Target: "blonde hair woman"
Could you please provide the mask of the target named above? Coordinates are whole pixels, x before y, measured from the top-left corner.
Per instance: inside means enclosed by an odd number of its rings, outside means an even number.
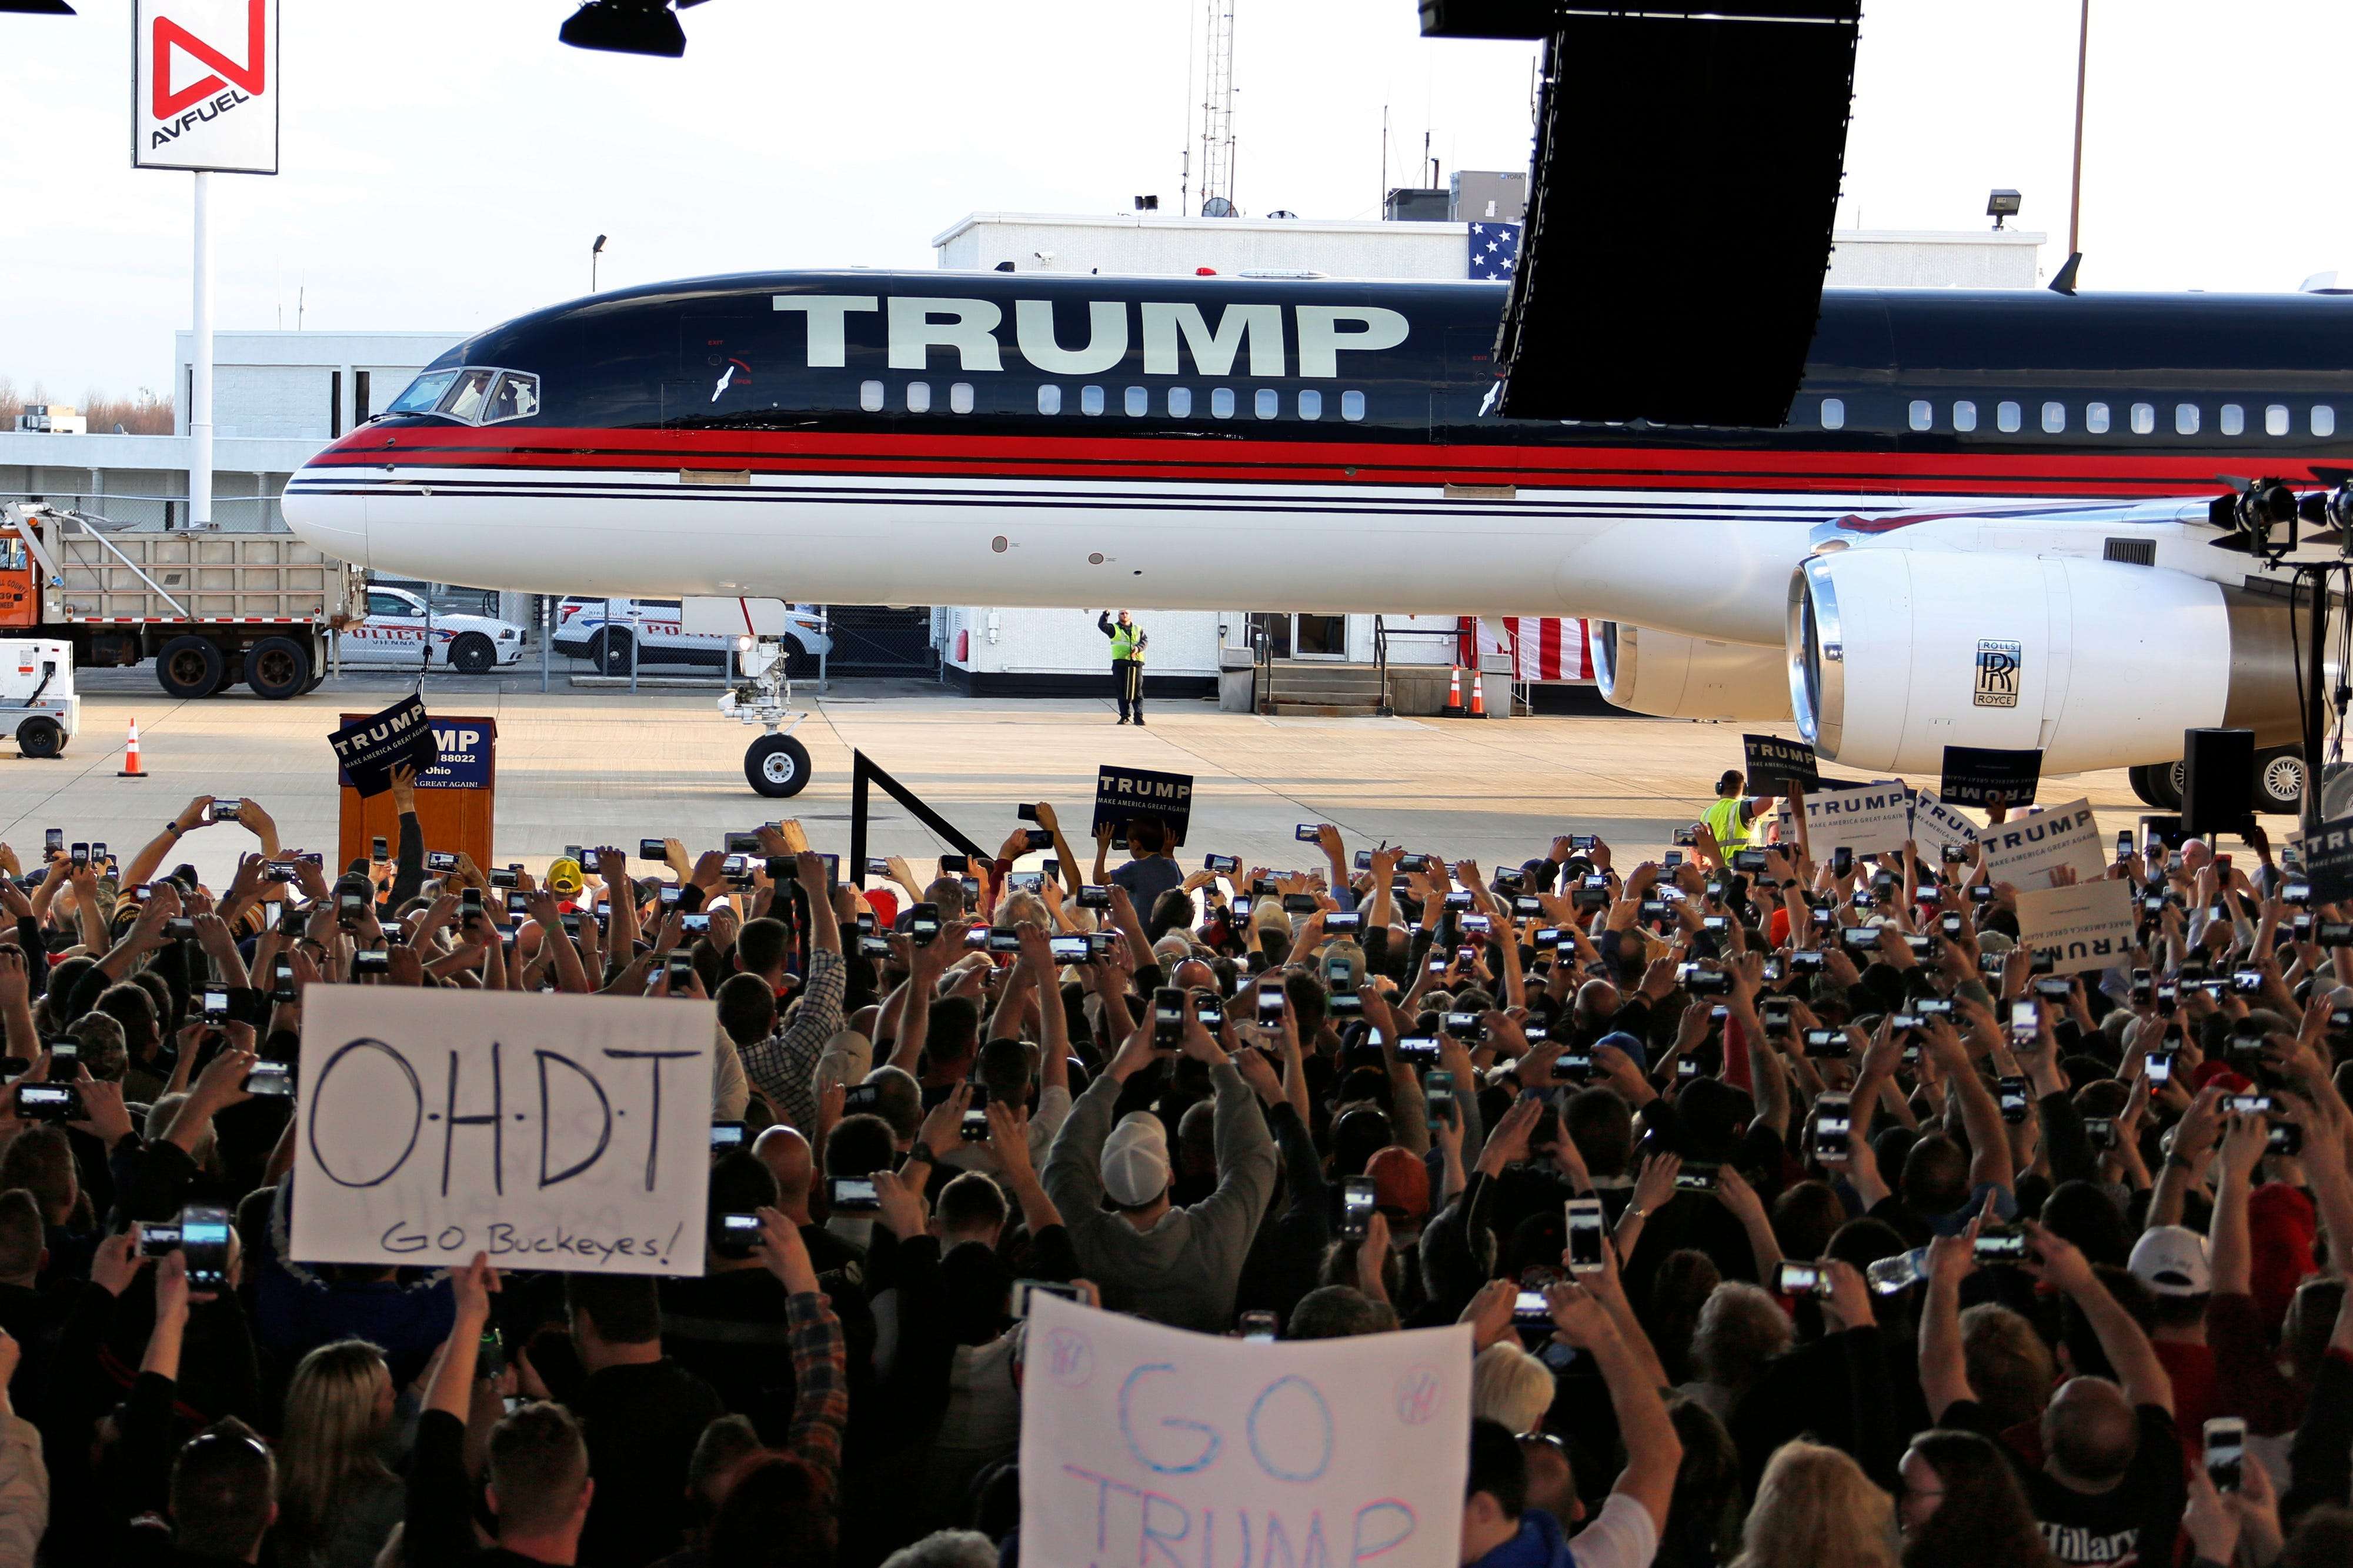
[[[302,1358],[289,1384],[281,1441],[277,1448],[279,1503],[275,1562],[317,1568],[368,1568],[404,1511],[404,1485],[385,1463],[380,1451],[395,1417],[395,1393],[388,1368],[378,1348],[364,1340],[347,1340],[318,1347]]]
[[[1799,1440],[1782,1445],[1768,1463],[1745,1524],[1742,1551],[1731,1568],[1898,1568],[1893,1500],[1868,1478],[1854,1460],[1840,1450]]]
[[[1515,1343],[1498,1341],[1479,1353],[1473,1366],[1472,1415],[1499,1423],[1517,1436],[1537,1432],[1556,1394],[1552,1371]]]

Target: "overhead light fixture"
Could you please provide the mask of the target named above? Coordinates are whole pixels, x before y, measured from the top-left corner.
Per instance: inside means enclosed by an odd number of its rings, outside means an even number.
[[[2014,189],[1995,189],[1990,192],[1986,215],[1995,219],[1994,228],[1997,231],[2002,229],[2004,218],[2019,215],[2021,206],[2021,193]]]
[[[559,40],[567,45],[586,49],[668,58],[682,58],[687,37],[667,0],[586,0],[573,16],[560,26]]]
[[[30,15],[71,16],[77,15],[72,5],[65,0],[0,0],[0,13],[8,13]]]

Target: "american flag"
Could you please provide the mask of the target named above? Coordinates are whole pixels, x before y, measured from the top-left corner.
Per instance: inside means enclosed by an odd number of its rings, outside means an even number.
[[[1468,227],[1467,277],[1473,281],[1510,281],[1516,264],[1522,232],[1522,224],[1487,219],[1471,222]]]

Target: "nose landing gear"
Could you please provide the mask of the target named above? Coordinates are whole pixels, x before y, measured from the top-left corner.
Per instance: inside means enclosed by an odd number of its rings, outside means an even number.
[[[807,715],[792,709],[786,639],[747,636],[737,640],[737,662],[743,679],[718,701],[719,712],[744,724],[762,726],[766,733],[748,747],[744,763],[747,780],[757,794],[771,798],[786,798],[801,792],[812,776],[809,752],[791,733]]]

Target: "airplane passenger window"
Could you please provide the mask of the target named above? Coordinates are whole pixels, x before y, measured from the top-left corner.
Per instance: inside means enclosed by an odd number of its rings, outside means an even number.
[[[864,412],[881,412],[884,407],[885,397],[883,384],[878,380],[866,380],[860,384],[860,405]]]
[[[1343,419],[1348,421],[1361,421],[1365,416],[1366,408],[1365,394],[1358,390],[1343,391],[1341,401],[1341,412]]]
[[[2063,402],[2047,401],[2042,404],[2041,413],[2042,429],[2047,433],[2063,433],[2066,428],[2066,409]]]
[[[2148,435],[2153,433],[2155,427],[2155,410],[2153,405],[2143,403],[2134,403],[2131,409],[2131,428],[2134,433],[2139,435]]]
[[[2334,435],[2336,429],[2336,418],[2332,406],[2316,405],[2311,411],[2309,425],[2310,433],[2316,437],[2327,438]]]
[[[1821,428],[1833,430],[1842,429],[1845,422],[1845,412],[1842,399],[1832,397],[1824,397],[1820,403],[1820,420]]]
[[[1189,387],[1170,387],[1167,397],[1167,412],[1173,418],[1188,418],[1191,412],[1192,396]]]
[[[1099,386],[1083,386],[1081,390],[1081,411],[1088,416],[1100,416],[1103,411],[1105,401],[1103,388]]]
[[[912,381],[907,386],[905,395],[906,409],[912,413],[922,413],[929,411],[932,404],[931,388],[926,381]]]
[[[2244,432],[2244,420],[2242,408],[2238,404],[2225,404],[2221,408],[2219,424],[2221,432],[2227,436],[2238,436]]]
[[[1141,387],[1130,387],[1125,389],[1124,399],[1124,412],[1130,417],[1142,417],[1148,413],[1149,397],[1147,390]]]
[[[2177,404],[2175,411],[2175,427],[2178,434],[2193,435],[2198,433],[2200,427],[2200,410],[2196,405],[2188,403]]]
[[[1909,402],[1908,416],[1910,429],[1915,431],[1926,431],[1932,428],[1934,420],[1933,405],[1926,399],[1915,399]]]
[[[1057,385],[1049,384],[1040,386],[1038,392],[1038,407],[1039,413],[1046,415],[1058,415],[1061,410],[1062,398],[1061,388]]]
[[[2274,437],[2284,437],[2290,433],[2291,420],[2289,410],[2285,405],[2267,405],[2265,412],[2265,430],[2267,435]]]
[[[539,410],[539,379],[536,376],[511,371],[503,372],[481,418],[482,424],[531,417]]]
[[[1211,396],[1211,412],[1214,418],[1231,418],[1235,410],[1235,396],[1230,388],[1220,387],[1213,389]]]
[[[1301,418],[1311,420],[1320,418],[1322,410],[1321,392],[1314,389],[1303,389],[1298,395],[1298,414]]]
[[[2002,432],[2014,433],[2021,429],[2022,423],[2021,405],[2014,401],[2004,400],[1997,404],[1997,426]]]
[[[1260,388],[1254,397],[1254,411],[1259,419],[1271,419],[1278,417],[1280,410],[1279,394],[1273,388]]]
[[[1968,432],[1976,429],[1978,422],[1977,408],[1973,401],[1960,399],[1954,404],[1954,427],[1957,431]]]
[[[2085,416],[2085,428],[2091,434],[2106,434],[2111,427],[2111,415],[2109,407],[2105,402],[2094,402],[2087,403]]]
[[[949,391],[949,406],[952,412],[958,414],[967,414],[973,411],[975,405],[975,395],[972,384],[962,382],[952,383]]]

